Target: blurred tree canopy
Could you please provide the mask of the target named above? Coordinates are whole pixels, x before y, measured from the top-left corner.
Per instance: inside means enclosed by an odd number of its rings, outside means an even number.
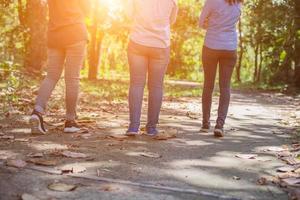
[[[281,87],[294,86],[300,87],[300,1],[296,0],[246,0],[242,17],[238,27],[240,40],[239,51],[239,59],[236,69],[235,82],[239,82]],[[30,72],[35,71],[41,72],[47,63],[46,48],[47,14],[47,7],[46,0],[0,0],[0,78],[4,79],[4,71],[25,69]],[[126,26],[128,22],[123,11],[122,0],[92,0],[92,11],[87,21],[90,34],[89,50],[83,75],[90,79],[105,78],[114,78],[128,76],[126,51],[128,40],[129,28]],[[205,32],[198,28],[198,18],[205,0],[179,0],[180,10],[177,22],[173,27],[171,60],[168,72],[169,78],[197,81],[202,81],[201,54]]]

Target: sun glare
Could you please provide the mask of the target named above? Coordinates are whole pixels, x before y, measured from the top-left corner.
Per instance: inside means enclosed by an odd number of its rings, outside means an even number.
[[[98,0],[100,1],[100,5],[107,7],[110,11],[114,11],[118,10],[122,8],[122,0]]]

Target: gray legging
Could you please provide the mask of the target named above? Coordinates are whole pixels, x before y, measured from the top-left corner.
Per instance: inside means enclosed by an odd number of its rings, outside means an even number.
[[[220,95],[218,113],[217,126],[221,128],[224,126],[228,111],[230,100],[231,91],[230,87],[232,74],[237,60],[237,55],[236,51],[221,50],[217,50],[211,49],[205,46],[203,48],[202,59],[204,71],[204,86],[202,98],[202,102],[203,122],[204,125],[209,125],[210,121],[210,117],[212,100],[212,96],[214,88],[217,69],[219,64],[219,79]]]
[[[47,104],[52,92],[61,76],[63,69],[65,68],[66,99],[66,120],[74,120],[76,117],[76,110],[78,98],[79,90],[80,75],[80,71],[82,67],[85,56],[86,50],[87,41],[82,41],[75,44],[68,46],[64,48],[50,48],[48,51],[48,66],[47,75],[41,85],[36,102],[35,110],[43,114]]]

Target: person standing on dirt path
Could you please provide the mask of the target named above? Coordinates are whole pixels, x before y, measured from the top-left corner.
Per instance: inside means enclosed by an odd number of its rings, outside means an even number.
[[[157,126],[159,119],[159,115],[162,103],[163,95],[163,86],[164,78],[170,58],[170,42],[171,32],[170,27],[176,20],[178,9],[177,0],[127,0],[127,13],[133,24],[131,28],[130,39],[128,47],[128,58],[130,69],[129,109],[130,113],[130,125],[125,135],[133,136],[139,133],[141,113],[144,92],[144,88],[146,83],[146,78],[148,73],[148,88],[149,92],[148,101],[148,119],[146,127],[146,131],[148,135],[153,136],[158,134]]]
[[[46,134],[46,130],[44,124],[43,115],[45,111],[47,103],[55,87],[61,76],[63,69],[66,88],[66,118],[64,132],[69,133],[74,133],[79,131],[80,129],[75,120],[76,116],[76,110],[79,92],[80,72],[85,58],[88,35],[87,28],[85,24],[85,18],[90,12],[90,0],[48,0],[49,13],[48,36],[48,62],[47,75],[40,87],[34,108],[30,120],[32,134]]]
[[[219,79],[220,95],[218,113],[214,134],[217,137],[224,137],[224,126],[228,111],[230,100],[230,88],[232,75],[237,59],[238,36],[236,27],[240,18],[243,0],[206,0],[199,22],[200,27],[206,30],[205,42],[203,48],[202,55],[202,59],[204,71],[204,87],[202,97],[202,108],[203,120],[201,132],[209,132],[211,126],[210,121],[212,98],[215,82],[216,72],[219,65]]]

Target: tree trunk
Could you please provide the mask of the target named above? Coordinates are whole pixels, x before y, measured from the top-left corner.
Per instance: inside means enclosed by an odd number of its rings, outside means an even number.
[[[255,54],[255,67],[253,77],[253,82],[256,83],[258,72],[258,61],[259,47],[259,43],[260,42],[256,41]]]
[[[104,34],[100,29],[99,31],[99,25],[101,20],[100,11],[99,7],[100,9],[99,1],[96,1],[93,14],[93,24],[91,32],[91,42],[89,50],[89,72],[88,76],[89,80],[96,80],[98,76],[99,70],[100,61],[101,55],[101,47]]]
[[[26,46],[26,52],[24,64],[27,70],[32,71],[38,71],[46,65],[47,59],[47,48],[46,44],[47,30],[47,5],[46,1],[40,0],[27,0],[26,9],[26,27],[28,28],[29,40]]]
[[[296,36],[295,53],[294,57],[295,63],[295,83],[296,87],[300,89],[300,54],[300,0],[295,0],[295,7],[296,13],[295,20]]]
[[[243,57],[244,53],[243,38],[242,26],[242,22],[241,20],[243,19],[240,19],[239,26],[238,25],[239,33],[239,57],[238,64],[236,68],[236,76],[237,82],[241,83],[241,72]]]
[[[259,53],[260,51],[259,55],[260,59],[259,64],[257,77],[256,81],[258,84],[261,80],[261,76],[263,64],[263,52],[262,45],[260,45],[260,48]]]

